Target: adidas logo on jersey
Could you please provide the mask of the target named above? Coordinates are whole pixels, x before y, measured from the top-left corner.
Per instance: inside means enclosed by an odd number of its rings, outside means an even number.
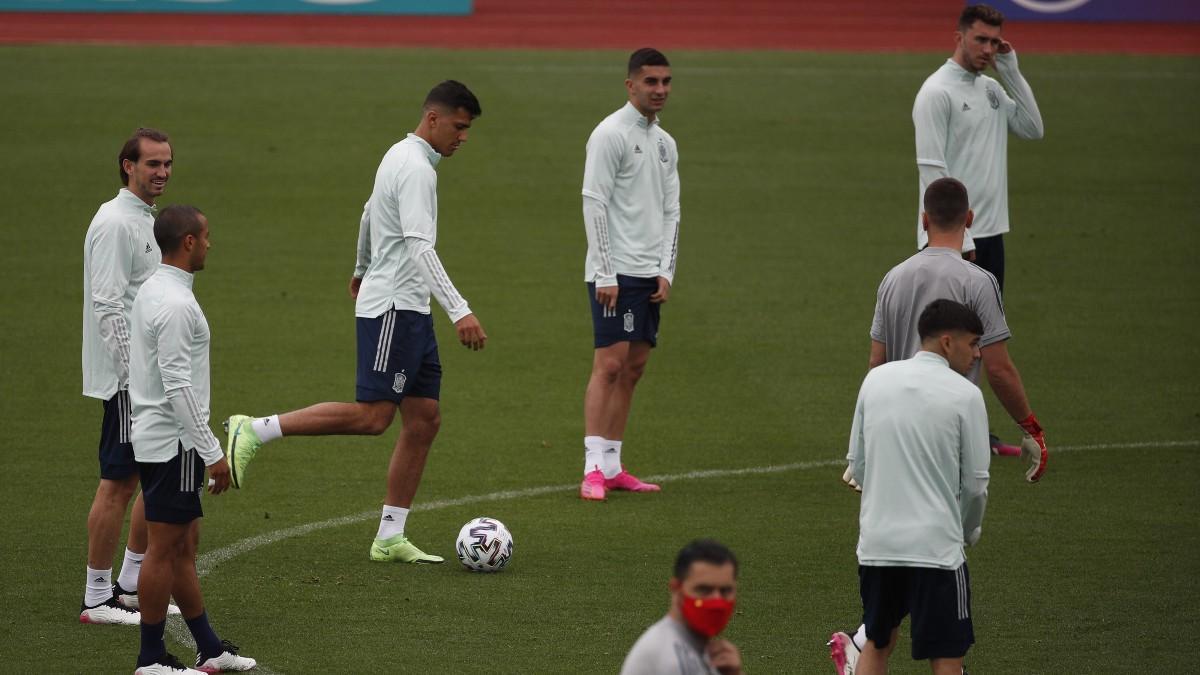
[[[150,253],[152,252],[152,248],[150,244],[148,243],[147,242],[145,249],[145,253]]]
[[[635,145],[635,151],[634,149],[635,154],[640,154],[643,152],[642,151],[638,145]]]
[[[971,109],[969,105],[965,102],[964,102],[962,107],[962,111],[968,111]]]

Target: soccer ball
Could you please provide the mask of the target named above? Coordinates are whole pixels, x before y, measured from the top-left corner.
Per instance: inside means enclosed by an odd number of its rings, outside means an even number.
[[[467,522],[461,529],[457,537],[456,548],[458,559],[467,569],[477,572],[498,572],[504,569],[511,558],[513,550],[513,538],[504,524],[495,518],[481,517]]]

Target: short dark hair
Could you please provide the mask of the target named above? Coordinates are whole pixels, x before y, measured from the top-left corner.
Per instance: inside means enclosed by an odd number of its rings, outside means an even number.
[[[130,138],[126,140],[119,154],[118,161],[118,167],[121,179],[123,185],[128,185],[128,174],[124,171],[123,162],[128,159],[136,164],[140,158],[140,142],[142,138],[158,142],[169,143],[169,137],[165,132],[152,128],[141,127],[137,129]]]
[[[198,236],[202,229],[201,217],[203,213],[196,207],[188,205],[172,205],[161,210],[155,219],[153,227],[154,236],[160,250],[164,254],[172,253],[180,247],[187,235]]]
[[[943,177],[932,182],[926,189],[923,199],[923,207],[929,218],[931,225],[948,229],[964,223],[969,209],[969,198],[967,190],[964,184],[958,180],[950,177]]]
[[[735,578],[738,572],[738,561],[733,552],[726,546],[712,539],[698,539],[689,543],[680,550],[674,563],[674,578],[681,580],[685,579],[693,563],[698,562],[705,562],[720,566],[732,562]]]
[[[645,66],[671,66],[666,56],[656,49],[648,47],[644,47],[637,50],[632,53],[629,59],[627,72],[631,77],[639,71]]]
[[[977,313],[965,305],[949,299],[937,299],[930,303],[922,312],[918,321],[918,332],[922,341],[946,332],[964,332],[976,335],[983,335],[982,323]]]
[[[1001,27],[1004,21],[1004,16],[1000,11],[986,4],[976,4],[965,7],[960,15],[958,26],[960,31],[966,32],[977,20],[989,25],[996,27]]]
[[[467,111],[472,119],[482,116],[482,110],[478,100],[466,85],[454,80],[445,80],[430,90],[424,102],[423,106],[426,110],[434,106],[438,106],[448,108],[453,111],[461,108]]]

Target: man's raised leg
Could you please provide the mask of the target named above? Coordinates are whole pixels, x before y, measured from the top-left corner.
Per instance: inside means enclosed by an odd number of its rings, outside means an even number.
[[[244,415],[233,415],[224,423],[227,432],[226,457],[230,465],[232,481],[235,488],[241,488],[244,481],[246,468],[264,444],[287,435],[312,436],[343,435],[380,435],[390,427],[396,413],[396,403],[381,400],[364,402],[325,402],[287,413],[256,418]]]

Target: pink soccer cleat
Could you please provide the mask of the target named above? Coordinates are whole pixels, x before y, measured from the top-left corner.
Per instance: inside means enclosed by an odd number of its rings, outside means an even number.
[[[622,464],[622,471],[611,479],[604,479],[604,487],[608,490],[619,490],[637,492],[657,492],[661,489],[659,485],[644,482],[628,472]]]
[[[1021,454],[1021,447],[1003,443],[998,436],[993,434],[989,437],[991,449],[993,454],[999,456],[1004,456],[1019,457]]]
[[[830,657],[833,662],[837,675],[854,675],[860,652],[849,633],[845,632],[834,632],[827,644],[830,648]]]
[[[586,474],[580,486],[580,497],[585,500],[602,501],[606,500],[606,480],[600,470],[594,470]]]

